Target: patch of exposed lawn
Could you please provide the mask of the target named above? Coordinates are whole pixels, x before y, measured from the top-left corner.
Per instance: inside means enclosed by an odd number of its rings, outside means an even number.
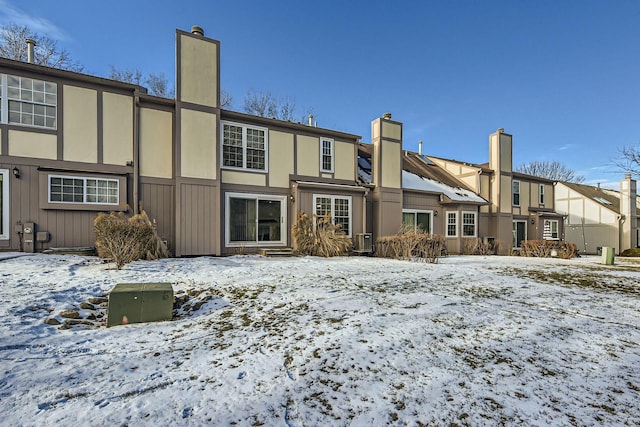
[[[503,275],[520,277],[534,280],[539,283],[546,283],[569,287],[574,287],[592,290],[598,292],[616,292],[631,295],[640,296],[640,287],[637,283],[637,279],[628,277],[616,276],[612,275],[607,272],[600,269],[591,267],[584,270],[586,271],[570,270],[538,270],[519,268],[514,268],[499,270],[498,273]]]

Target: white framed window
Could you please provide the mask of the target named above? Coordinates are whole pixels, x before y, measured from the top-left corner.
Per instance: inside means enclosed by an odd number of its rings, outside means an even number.
[[[352,210],[352,196],[323,195],[315,194],[313,196],[313,203],[317,217],[323,217],[328,214],[330,216],[333,223],[341,226],[341,230],[351,238],[352,224],[351,214]]]
[[[70,176],[48,175],[48,203],[55,203],[87,204],[118,205],[120,201],[120,179],[86,177]]]
[[[329,138],[320,138],[320,168],[321,172],[334,172],[334,140]]]
[[[226,168],[259,171],[267,172],[268,168],[268,129],[259,127],[230,122],[222,122],[222,136],[221,140],[222,148],[222,167]]]
[[[419,232],[423,232],[428,234],[432,234],[433,226],[433,210],[419,210],[403,209],[402,218],[403,225],[413,227],[414,231]]]
[[[9,240],[9,177],[9,170],[4,169],[0,169],[0,240]]]
[[[559,220],[544,220],[543,239],[545,240],[559,240]]]
[[[230,247],[251,246],[263,246],[282,245],[286,244],[286,196],[249,194],[245,193],[226,193],[225,202],[225,217],[226,245]]]
[[[520,181],[514,180],[512,182],[512,202],[513,206],[520,206]]]
[[[462,237],[477,237],[477,212],[467,211],[462,211]]]
[[[18,76],[2,74],[0,78],[0,122],[5,123],[53,129],[57,128],[57,84],[52,82]]]
[[[540,205],[544,205],[545,201],[545,193],[544,195],[545,188],[544,184],[540,184],[539,187],[539,203]]]
[[[446,237],[457,237],[458,215],[458,211],[446,211]]]

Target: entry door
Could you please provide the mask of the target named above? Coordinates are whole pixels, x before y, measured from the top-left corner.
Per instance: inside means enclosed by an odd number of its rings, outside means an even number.
[[[522,241],[527,240],[526,231],[527,221],[513,221],[513,248],[520,248]]]

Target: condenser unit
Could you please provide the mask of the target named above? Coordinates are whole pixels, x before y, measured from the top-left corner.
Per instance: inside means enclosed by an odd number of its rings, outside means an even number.
[[[373,241],[371,233],[360,233],[355,235],[355,246],[354,253],[366,253],[368,254],[373,252]]]

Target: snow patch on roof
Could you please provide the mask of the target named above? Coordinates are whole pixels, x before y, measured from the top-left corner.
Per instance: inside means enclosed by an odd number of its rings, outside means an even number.
[[[431,179],[421,177],[406,171],[402,171],[402,185],[403,189],[409,189],[441,193],[445,195],[454,201],[481,203],[484,204],[488,202],[473,192],[459,187],[453,187]]]

